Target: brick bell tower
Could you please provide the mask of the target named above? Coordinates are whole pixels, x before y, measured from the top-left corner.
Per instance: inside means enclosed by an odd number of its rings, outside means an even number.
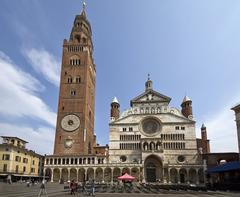
[[[85,9],[86,6],[84,2],[81,14],[76,16],[74,21],[69,40],[64,39],[63,45],[62,60],[61,73],[60,88],[58,108],[54,150],[54,154],[60,155],[73,154],[93,154],[93,147],[95,142],[94,131],[94,114],[95,98],[96,70],[93,58],[93,52],[92,33],[90,24],[87,19]]]

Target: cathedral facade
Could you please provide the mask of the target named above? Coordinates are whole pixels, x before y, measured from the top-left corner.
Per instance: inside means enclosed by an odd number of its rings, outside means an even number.
[[[120,105],[115,97],[111,104],[111,108],[109,128],[109,146],[101,146],[96,143],[96,137],[94,134],[94,119],[95,97],[96,73],[96,67],[93,60],[93,52],[92,33],[90,24],[86,16],[84,4],[82,13],[76,16],[73,25],[69,40],[64,39],[63,48],[60,88],[54,150],[53,155],[47,155],[45,159],[44,175],[52,181],[58,182],[59,180],[66,181],[74,180],[79,181],[95,180],[97,182],[112,182],[117,181],[117,177],[127,172],[135,177],[135,181],[140,181],[166,183],[194,183],[199,184],[204,183],[203,168],[201,160],[201,155],[197,147],[195,128],[195,122],[193,118],[192,107],[192,101],[186,96],[181,105],[181,110],[169,106],[171,98],[153,90],[152,82],[149,77],[145,85],[145,91],[130,102],[132,108],[120,113]]]
[[[114,164],[140,164],[140,170],[139,179],[149,182],[176,183],[184,183],[187,181],[193,183],[203,182],[203,170],[201,162],[199,150],[197,150],[195,127],[195,123],[192,112],[192,102],[186,95],[181,105],[181,110],[169,106],[171,98],[153,90],[152,82],[149,78],[145,85],[145,91],[141,94],[130,101],[131,108],[119,114],[119,109],[120,105],[115,97],[111,105],[111,116],[109,136],[109,163]],[[133,172],[135,176],[137,175]]]

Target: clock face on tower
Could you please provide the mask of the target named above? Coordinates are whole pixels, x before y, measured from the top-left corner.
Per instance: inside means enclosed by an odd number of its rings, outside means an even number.
[[[80,121],[79,117],[73,114],[69,114],[71,115],[67,115],[62,118],[61,122],[61,126],[65,131],[70,132],[74,131],[75,130],[78,128],[79,128],[80,125]]]

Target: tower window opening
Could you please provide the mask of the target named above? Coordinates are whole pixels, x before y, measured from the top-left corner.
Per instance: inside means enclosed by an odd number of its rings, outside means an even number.
[[[71,95],[74,96],[76,95],[76,91],[75,90],[71,90]]]
[[[78,43],[80,43],[80,35],[76,35],[75,38]]]
[[[67,81],[68,83],[72,83],[72,78],[73,77],[69,76]]]
[[[76,77],[76,83],[81,83],[81,78],[80,77]]]

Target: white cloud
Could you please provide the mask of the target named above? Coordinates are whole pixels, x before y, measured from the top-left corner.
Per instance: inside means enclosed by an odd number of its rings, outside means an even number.
[[[27,144],[27,148],[32,150],[40,154],[52,154],[53,150],[54,129],[49,127],[42,127],[35,129],[25,126],[16,126],[4,123],[0,123],[0,132],[2,136],[15,136],[20,138],[29,142],[29,144]]]
[[[57,60],[58,59],[44,49],[37,49],[31,48],[33,49],[24,49],[23,52],[30,64],[34,69],[37,72],[41,74],[51,83],[58,87],[60,82],[60,62]]]
[[[235,100],[230,104],[225,106],[221,109],[205,118],[205,124],[207,128],[207,133],[210,140],[210,144],[211,152],[238,152],[237,137],[237,130],[235,121],[235,117],[234,112],[229,108],[233,107],[233,104],[236,103],[237,99],[233,99]],[[198,128],[198,131],[200,131],[200,128]],[[240,101],[240,97],[235,97],[239,98]]]
[[[12,60],[2,52],[0,52],[0,66],[1,70],[0,75],[0,114],[3,114],[6,118],[8,115],[20,117],[25,117],[37,119],[42,120],[51,125],[55,127],[56,121],[56,114],[45,104],[43,100],[36,95],[37,92],[43,90],[44,88],[39,81],[29,74],[23,71],[11,61]]]

